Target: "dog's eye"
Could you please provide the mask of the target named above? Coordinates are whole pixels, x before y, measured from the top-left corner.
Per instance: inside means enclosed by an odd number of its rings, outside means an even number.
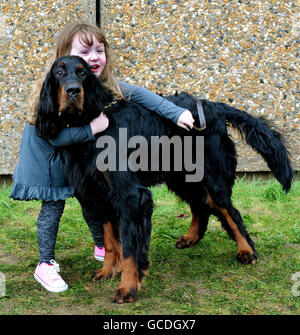
[[[81,70],[83,71],[80,71],[79,75],[80,73],[80,76],[85,76],[86,75],[85,71]]]
[[[61,70],[59,70],[55,73],[59,76],[62,76],[64,72]]]

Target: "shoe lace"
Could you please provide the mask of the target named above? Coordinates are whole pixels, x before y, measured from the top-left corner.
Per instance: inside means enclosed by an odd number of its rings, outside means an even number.
[[[59,264],[55,262],[56,261],[52,259],[51,261],[50,259],[50,264],[53,266],[49,266],[49,275],[53,278],[51,279],[56,279],[60,277],[58,274],[59,270],[60,272]]]

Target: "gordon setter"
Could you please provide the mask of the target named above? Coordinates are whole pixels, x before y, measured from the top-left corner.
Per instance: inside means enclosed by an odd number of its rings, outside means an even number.
[[[105,132],[95,135],[98,140],[107,135],[113,138],[118,148],[121,140],[119,129],[127,129],[127,147],[131,137],[141,135],[149,144],[154,136],[171,138],[178,135],[183,141],[185,136],[191,136],[192,140],[190,147],[194,161],[196,154],[196,136],[204,136],[204,171],[203,180],[196,182],[187,182],[185,178],[190,172],[183,167],[181,171],[172,168],[168,171],[163,171],[159,163],[159,171],[133,171],[133,169],[100,171],[97,167],[97,156],[107,150],[107,146],[100,147],[96,141],[75,144],[62,149],[66,159],[66,174],[75,188],[76,196],[81,203],[98,215],[99,224],[104,225],[104,241],[106,253],[103,267],[94,274],[93,280],[111,277],[121,272],[121,281],[113,300],[119,303],[136,301],[138,291],[149,267],[149,253],[153,202],[149,186],[164,183],[183,200],[189,204],[192,215],[190,230],[176,241],[176,248],[191,247],[204,237],[210,215],[215,215],[229,235],[237,244],[237,260],[245,264],[256,264],[258,257],[254,244],[246,230],[240,213],[232,204],[231,198],[237,163],[235,147],[227,132],[227,123],[236,128],[242,135],[246,142],[262,156],[275,176],[286,192],[290,189],[293,178],[293,173],[286,149],[278,132],[270,129],[264,121],[223,103],[201,100],[206,120],[207,128],[201,132],[193,129],[189,132],[171,122],[127,99],[114,100],[112,93],[93,75],[85,61],[77,56],[66,56],[56,60],[46,78],[41,91],[36,124],[36,132],[45,139],[55,138],[62,128],[69,126],[82,126],[88,124],[103,111],[109,119],[109,126]],[[195,120],[195,126],[199,127],[195,96],[183,93],[166,97],[179,106],[191,111]],[[130,148],[125,152],[126,158],[134,151]],[[117,154],[118,164],[122,158]],[[151,158],[149,153],[149,166]]]

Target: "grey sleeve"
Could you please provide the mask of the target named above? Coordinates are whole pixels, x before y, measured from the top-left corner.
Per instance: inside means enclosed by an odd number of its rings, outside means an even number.
[[[83,143],[92,140],[96,139],[95,138],[92,133],[92,131],[90,125],[87,125],[83,127],[78,127],[64,128],[55,139],[49,140],[52,146],[57,147],[66,146],[78,143]]]
[[[162,116],[171,120],[176,124],[180,115],[185,111],[185,109],[177,106],[171,102],[164,98],[147,89],[119,81],[119,85],[122,92],[125,97],[130,99],[135,102],[150,110],[155,112]]]

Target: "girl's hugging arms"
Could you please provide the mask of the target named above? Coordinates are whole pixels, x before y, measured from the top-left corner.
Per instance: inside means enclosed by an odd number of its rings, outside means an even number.
[[[56,138],[49,140],[52,146],[57,147],[67,146],[78,143],[82,143],[96,139],[93,137],[97,133],[104,131],[108,126],[109,122],[107,118],[102,112],[98,117],[91,121],[91,123],[83,127],[74,127],[66,128],[62,129]]]
[[[194,119],[190,111],[177,106],[166,99],[145,88],[132,85],[119,81],[120,87],[124,96],[131,99],[135,102],[140,104],[144,107],[159,114],[160,115],[173,121],[175,124],[188,130],[193,128]],[[55,139],[48,140],[52,145],[56,147],[66,146],[78,143],[86,142],[95,139],[94,135],[105,130],[109,124],[108,118],[102,113],[89,124],[83,127],[78,127],[64,128]]]

